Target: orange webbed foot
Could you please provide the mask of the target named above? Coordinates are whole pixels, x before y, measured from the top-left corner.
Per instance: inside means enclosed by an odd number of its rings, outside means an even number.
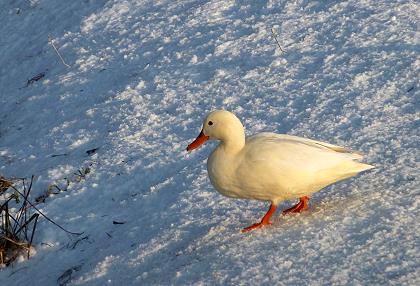
[[[245,228],[241,230],[242,233],[250,231],[256,229],[261,228],[263,227],[271,224],[271,222],[266,223],[260,222],[258,223],[256,223]]]
[[[291,213],[299,213],[307,209],[308,209],[309,205],[309,197],[305,196],[303,197],[301,197],[299,203],[292,207],[283,211],[284,216],[285,215]]]
[[[262,219],[261,222],[257,223],[254,224],[245,228],[241,231],[242,233],[246,232],[266,226],[271,224],[270,219],[272,215],[273,215],[277,208],[277,206],[273,204],[272,203],[269,209]]]

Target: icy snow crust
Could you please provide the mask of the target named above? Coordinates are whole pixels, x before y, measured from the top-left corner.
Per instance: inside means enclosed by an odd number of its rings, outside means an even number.
[[[0,271],[0,285],[57,285],[57,279],[70,269],[67,285],[420,285],[419,164],[419,26],[420,4],[416,1],[366,0],[362,1],[78,1],[33,0],[29,1],[2,1],[0,7],[0,174],[22,178],[37,175],[33,198],[44,193],[51,183],[60,183],[79,169],[91,165],[91,173],[79,183],[72,183],[68,191],[48,198],[39,208],[67,229],[85,232],[79,237],[70,236],[42,219],[35,237],[36,256]],[[274,226],[245,234],[239,233],[240,229],[261,219],[269,203],[229,199],[221,196],[210,186],[204,162],[216,143],[211,143],[189,155],[184,150],[200,131],[202,119],[210,110],[223,108],[232,111],[242,119],[248,135],[264,131],[293,134],[349,147],[366,153],[365,161],[377,167],[353,179],[333,185],[314,195],[308,212],[289,216],[275,215]],[[48,34],[52,39],[69,68],[62,63],[48,41]],[[276,45],[270,29],[275,31],[285,53]],[[28,79],[45,72],[44,77],[26,86]],[[95,154],[87,155],[85,151],[98,147]],[[294,203],[289,201],[279,206],[284,209]]]

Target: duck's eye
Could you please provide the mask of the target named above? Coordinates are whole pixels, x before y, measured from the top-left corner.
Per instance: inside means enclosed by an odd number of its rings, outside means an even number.
[[[210,121],[209,120],[208,125],[212,126],[210,125],[213,125],[213,123],[214,122]]]

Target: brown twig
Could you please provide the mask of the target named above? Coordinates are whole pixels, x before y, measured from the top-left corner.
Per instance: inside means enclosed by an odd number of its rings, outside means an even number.
[[[20,247],[22,247],[26,249],[27,250],[29,250],[28,246],[27,248],[27,243],[22,242],[18,242],[11,239],[6,236],[0,236],[0,238],[8,241]]]
[[[276,34],[273,28],[271,28],[271,31],[274,38],[278,46],[283,53],[285,53],[285,49],[284,51],[280,44],[276,36]]]
[[[52,37],[49,34],[48,39],[48,40],[51,45],[55,51],[56,53],[59,57],[61,61],[66,67],[71,68],[71,66],[66,63],[63,58],[54,44]]]

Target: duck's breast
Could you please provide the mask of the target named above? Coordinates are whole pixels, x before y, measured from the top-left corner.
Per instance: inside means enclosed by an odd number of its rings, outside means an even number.
[[[219,145],[212,153],[209,157],[207,163],[207,168],[210,181],[217,191],[226,196],[236,198],[243,198],[243,196],[237,182],[236,173],[238,162],[236,157],[228,153]]]

